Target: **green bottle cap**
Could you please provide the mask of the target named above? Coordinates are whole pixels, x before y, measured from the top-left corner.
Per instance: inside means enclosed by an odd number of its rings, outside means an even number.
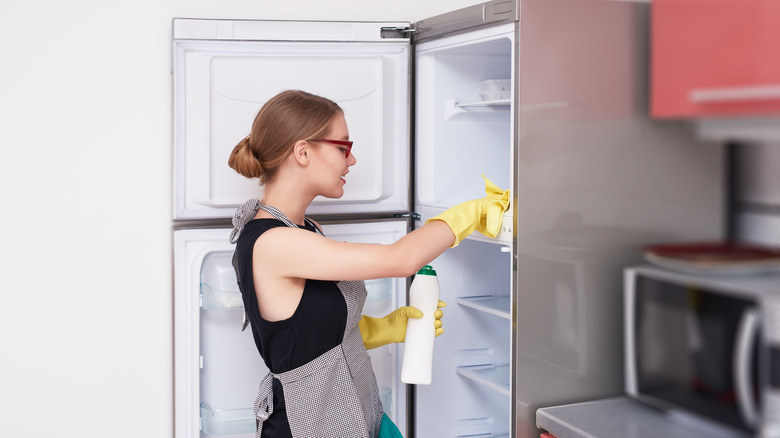
[[[436,271],[429,265],[425,265],[424,267],[420,269],[417,273],[419,275],[423,275],[436,276]]]

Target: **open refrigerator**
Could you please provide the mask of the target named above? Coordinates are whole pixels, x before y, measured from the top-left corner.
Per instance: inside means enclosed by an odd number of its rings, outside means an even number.
[[[252,404],[265,369],[249,331],[240,331],[243,309],[230,260],[234,247],[227,242],[233,210],[249,198],[262,196],[261,188],[226,166],[230,151],[247,133],[257,111],[266,100],[284,89],[301,89],[330,98],[344,109],[358,163],[350,169],[342,199],[315,199],[307,214],[320,222],[329,238],[366,243],[392,243],[431,217],[460,202],[484,196],[482,174],[511,193],[512,205],[495,240],[476,233],[432,262],[438,274],[445,309],[444,334],[436,339],[432,385],[408,387],[399,381],[403,344],[392,344],[369,351],[386,411],[407,437],[536,437],[536,408],[622,393],[621,268],[639,261],[642,243],[722,236],[724,225],[724,158],[721,146],[699,143],[685,126],[647,120],[645,66],[647,5],[603,0],[515,0],[489,2],[417,22],[342,22],[176,19],[173,23],[174,138],[174,207],[175,437],[250,437],[255,429]],[[382,316],[407,302],[408,278],[369,280],[365,315]]]

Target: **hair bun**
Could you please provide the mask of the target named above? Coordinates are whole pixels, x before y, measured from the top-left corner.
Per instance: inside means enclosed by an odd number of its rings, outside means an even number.
[[[259,178],[263,175],[262,165],[261,163],[252,151],[250,143],[250,136],[248,135],[236,145],[230,155],[228,162],[230,167],[243,176],[250,178]]]

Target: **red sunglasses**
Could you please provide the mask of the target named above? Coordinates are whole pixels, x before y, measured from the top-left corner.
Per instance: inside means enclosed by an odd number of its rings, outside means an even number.
[[[335,145],[344,146],[343,151],[346,159],[348,158],[351,152],[353,141],[341,140],[336,140],[320,138],[315,139],[311,139],[310,141],[314,141],[327,143]]]

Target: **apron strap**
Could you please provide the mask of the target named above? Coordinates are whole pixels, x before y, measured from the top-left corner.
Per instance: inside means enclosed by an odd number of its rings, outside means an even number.
[[[233,229],[228,240],[233,244],[237,243],[241,233],[248,222],[254,219],[259,209],[262,209],[289,227],[296,228],[301,228],[289,219],[279,210],[275,207],[263,204],[258,200],[253,198],[237,208],[232,219]],[[310,219],[305,218],[306,224],[312,226],[319,235],[323,234],[319,228]]]
[[[260,202],[256,199],[251,199],[236,209],[232,219],[233,229],[231,232],[229,239],[230,243],[235,244],[238,240],[241,233],[248,222],[253,219],[257,212],[258,211]]]
[[[264,210],[278,220],[282,222],[289,227],[296,228],[301,228],[288,218],[281,211],[274,207],[266,204],[258,203],[258,208]],[[308,218],[304,218],[306,224],[312,226],[317,234],[323,235],[319,228]]]
[[[273,396],[272,385],[274,376],[269,371],[260,383],[257,396],[254,405],[254,411],[257,423],[256,430],[256,438],[260,438],[263,424],[270,416],[273,412]]]

